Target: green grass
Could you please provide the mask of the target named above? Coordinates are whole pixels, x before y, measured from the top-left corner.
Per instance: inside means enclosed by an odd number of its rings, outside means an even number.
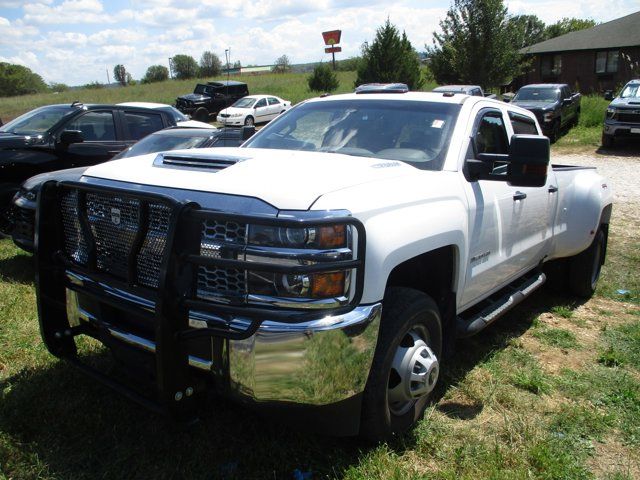
[[[556,328],[543,328],[533,332],[533,336],[537,338],[548,345],[565,349],[574,349],[579,347],[575,334],[567,330]]]
[[[590,148],[596,149],[600,146],[603,123],[606,110],[609,102],[600,96],[594,95],[584,95],[581,100],[581,111],[578,125],[565,132],[553,147],[553,150],[560,153],[567,150]]]

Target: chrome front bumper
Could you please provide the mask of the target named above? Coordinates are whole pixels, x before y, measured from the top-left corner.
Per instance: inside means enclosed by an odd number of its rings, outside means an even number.
[[[357,307],[349,313],[296,324],[264,321],[255,334],[244,340],[228,340],[225,345],[228,355],[228,366],[215,365],[212,360],[189,355],[189,366],[205,372],[220,380],[228,377],[230,394],[238,399],[254,402],[284,402],[312,406],[320,406],[336,403],[353,397],[363,392],[369,373],[376,347],[382,308],[380,302],[373,305]],[[67,316],[72,327],[84,323],[100,323],[113,338],[144,351],[155,354],[155,342],[125,331],[115,326],[107,324],[95,314],[80,306],[79,294],[67,288]],[[194,325],[202,321],[199,315],[193,318]],[[150,309],[153,305],[146,304],[139,307]],[[216,358],[212,352],[211,358]]]

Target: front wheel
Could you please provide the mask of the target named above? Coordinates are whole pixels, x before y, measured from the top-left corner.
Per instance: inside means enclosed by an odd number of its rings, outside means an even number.
[[[550,143],[554,143],[557,142],[560,136],[561,126],[561,121],[562,120],[558,119],[554,122],[550,136]]]
[[[608,135],[603,133],[602,136],[601,142],[603,147],[608,148],[612,148],[614,145],[614,138],[612,135]]]
[[[439,309],[433,300],[422,292],[408,288],[392,287],[385,294],[379,338],[363,399],[361,427],[361,436],[372,441],[379,441],[387,439],[395,434],[401,434],[413,426],[421,417],[439,377],[442,346],[442,332]]]
[[[209,118],[209,111],[204,107],[200,107],[195,110],[195,111],[193,116],[195,120],[203,122],[208,122]]]
[[[254,118],[251,116],[247,116],[244,122],[244,125],[247,126],[254,126]]]

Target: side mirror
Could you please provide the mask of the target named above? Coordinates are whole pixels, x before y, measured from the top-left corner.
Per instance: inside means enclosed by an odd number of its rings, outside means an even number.
[[[604,94],[604,98],[609,101],[613,100],[614,99],[613,92],[610,90],[606,90]]]
[[[562,102],[563,106],[566,106],[571,104],[572,103],[572,99],[570,98],[565,98]]]
[[[548,166],[550,162],[550,142],[548,138],[544,136],[517,134],[511,137],[507,178],[509,185],[527,187],[540,187],[546,184]]]
[[[244,126],[240,128],[241,139],[243,142],[250,138],[255,134],[256,130],[255,126],[251,125],[253,126]]]
[[[482,153],[477,155],[477,159],[467,159],[465,164],[466,176],[471,181],[483,180],[498,181],[506,181],[510,186],[538,187],[546,185],[547,170],[550,159],[550,145],[549,140],[546,136],[517,134],[512,136],[508,154],[492,154]]]
[[[64,144],[62,145],[67,145],[84,142],[83,133],[79,130],[66,130],[61,133],[59,139],[59,143]]]

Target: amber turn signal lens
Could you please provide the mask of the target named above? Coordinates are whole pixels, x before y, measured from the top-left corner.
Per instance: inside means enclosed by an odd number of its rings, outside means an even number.
[[[319,233],[317,242],[320,248],[337,248],[346,246],[346,229],[345,225],[334,225],[330,226],[324,226],[319,228]]]
[[[322,298],[335,297],[344,295],[345,283],[345,272],[331,272],[329,273],[325,273],[313,274],[311,282],[311,296],[314,298]]]

